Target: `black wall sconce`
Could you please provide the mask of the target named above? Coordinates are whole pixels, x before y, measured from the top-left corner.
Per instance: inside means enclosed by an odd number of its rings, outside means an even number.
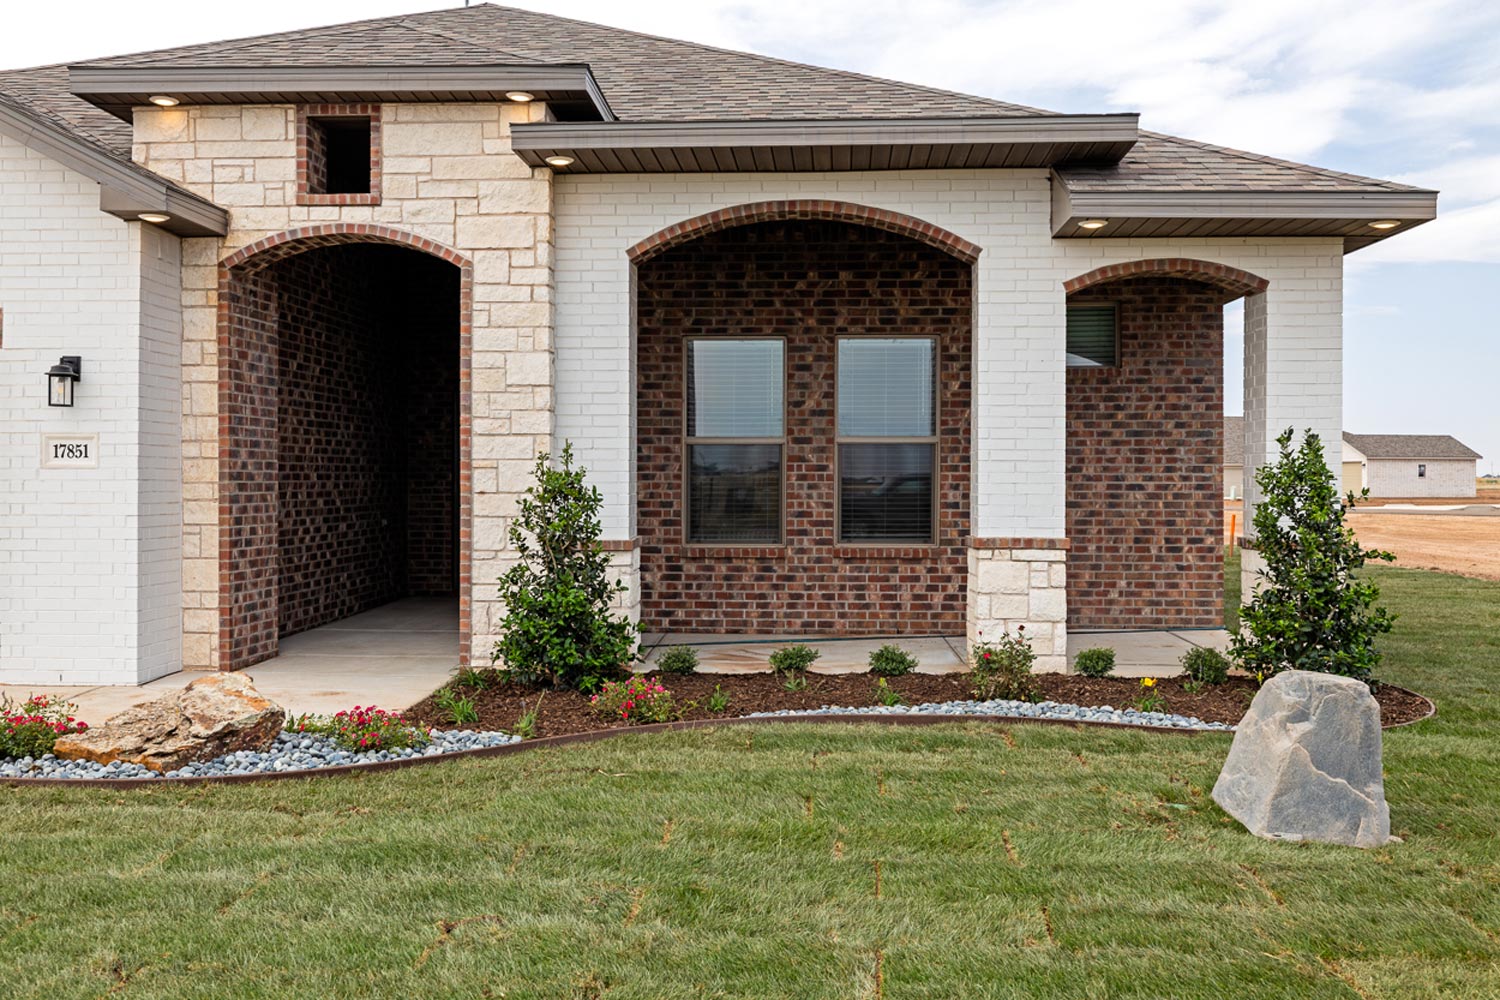
[[[49,406],[58,407],[72,407],[74,403],[74,389],[77,382],[81,380],[81,356],[63,356],[47,373],[49,389]]]

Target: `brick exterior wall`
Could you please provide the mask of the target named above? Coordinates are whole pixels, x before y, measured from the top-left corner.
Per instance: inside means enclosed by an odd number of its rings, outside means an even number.
[[[713,233],[657,255],[638,268],[638,524],[642,583],[641,620],[647,630],[710,632],[796,631],[808,634],[952,633],[964,629],[970,477],[971,266],[947,253],[891,232],[837,222],[799,221],[754,224]],[[834,393],[835,337],[845,333],[937,336],[940,346],[938,545],[901,547],[838,545],[835,536]],[[702,546],[683,543],[684,337],[689,336],[784,336],[788,348],[785,546]]]
[[[1068,624],[1075,628],[1222,627],[1222,464],[1223,444],[1222,305],[1227,293],[1201,282],[1155,277],[1111,281],[1070,295],[1069,304],[1116,304],[1119,318],[1119,367],[1069,369],[1067,373],[1067,584]]]

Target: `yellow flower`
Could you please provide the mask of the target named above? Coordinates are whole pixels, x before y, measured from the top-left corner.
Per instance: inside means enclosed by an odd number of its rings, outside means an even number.
[[[1150,688],[1155,686],[1157,682],[1155,678],[1149,677],[1141,679],[1141,687]]]

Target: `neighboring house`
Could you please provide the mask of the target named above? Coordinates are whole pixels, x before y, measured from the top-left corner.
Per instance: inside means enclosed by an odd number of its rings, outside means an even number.
[[[1372,498],[1413,498],[1424,497],[1463,498],[1477,496],[1477,462],[1482,456],[1449,435],[1367,435],[1344,432],[1343,437],[1343,487],[1357,494],[1363,488],[1369,489]]]
[[[1244,468],[1244,418],[1240,416],[1225,416],[1224,421],[1224,495],[1226,499],[1242,500],[1244,496],[1245,479]]]
[[[1068,629],[1216,627],[1222,623],[1223,304],[1245,297],[1244,456],[1259,465],[1286,425],[1340,434],[1343,256],[1435,217],[1436,193],[1139,130],[1136,114],[1064,114],[493,6],[478,6],[0,74],[0,681],[138,683],[182,667],[237,669],[277,655],[279,639],[409,594],[450,595],[459,610],[463,659],[486,662],[503,612],[494,582],[513,555],[506,533],[535,455],[569,441],[603,495],[605,544],[630,591],[620,607],[653,632],[996,636],[1024,625],[1044,669],[1063,669]]]

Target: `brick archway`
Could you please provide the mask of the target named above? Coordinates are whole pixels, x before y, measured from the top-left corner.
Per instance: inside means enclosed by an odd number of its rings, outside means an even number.
[[[1233,298],[1264,292],[1269,286],[1269,280],[1238,268],[1219,263],[1187,258],[1157,258],[1102,266],[1063,282],[1065,293],[1072,294],[1100,284],[1124,279],[1149,277],[1172,278],[1195,281],[1211,285],[1231,294]]]
[[[250,585],[271,571],[266,549],[275,547],[276,418],[274,404],[267,413],[266,386],[276,380],[275,353],[265,351],[265,342],[276,337],[274,313],[268,313],[267,272],[274,265],[314,250],[359,245],[380,245],[414,251],[457,268],[457,466],[455,480],[458,517],[455,535],[461,661],[467,662],[471,630],[472,416],[471,412],[473,264],[468,257],[440,243],[409,232],[373,224],[330,223],[283,231],[248,244],[223,259],[218,266],[217,338],[218,350],[218,604],[217,666],[222,670],[237,670],[276,655],[278,614],[274,602]]]
[[[674,224],[644,239],[627,250],[627,256],[634,264],[640,264],[675,247],[713,232],[760,222],[814,220],[845,222],[893,232],[937,248],[969,264],[975,263],[982,251],[981,247],[947,230],[906,214],[848,202],[808,199],[748,203],[717,210]]]

